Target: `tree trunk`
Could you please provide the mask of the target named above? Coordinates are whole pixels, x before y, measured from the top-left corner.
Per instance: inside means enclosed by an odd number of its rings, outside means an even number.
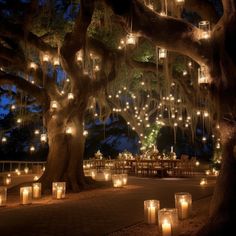
[[[236,129],[235,124],[226,124],[225,122],[221,124],[220,133],[221,131],[221,141],[223,145],[222,164],[221,170],[219,175],[217,181],[210,209],[210,217],[209,221],[197,234],[197,236],[213,236],[232,235],[236,235],[235,218],[236,220],[236,198],[235,200],[236,192]]]
[[[49,147],[49,152],[47,162],[46,169],[42,176],[40,180],[42,183],[44,189],[50,189],[53,181],[66,181],[68,188],[76,192],[84,188],[85,186],[85,179],[83,169],[83,165],[84,145],[85,139],[83,135],[83,115],[74,112],[75,114],[72,118],[68,115],[62,114],[55,114],[51,115],[47,122],[48,141]],[[71,129],[71,133],[66,133],[66,130],[70,127]]]

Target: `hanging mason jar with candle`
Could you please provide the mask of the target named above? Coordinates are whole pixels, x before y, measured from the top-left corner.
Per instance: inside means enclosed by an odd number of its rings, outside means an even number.
[[[205,65],[201,65],[198,69],[198,84],[206,84],[210,82],[209,79],[209,75],[207,67]]]
[[[163,48],[159,48],[158,51],[158,58],[161,60],[166,58],[167,56],[167,50]]]
[[[189,218],[190,214],[191,216],[192,202],[192,197],[190,193],[182,192],[178,192],[180,193],[175,193],[175,207],[178,211],[178,216],[180,220],[183,220]]]
[[[176,5],[178,5],[183,6],[185,2],[185,0],[175,0]]]
[[[135,45],[137,42],[137,36],[133,33],[129,33],[126,37],[126,44],[129,45]]]
[[[211,37],[210,22],[208,21],[200,21],[199,24],[199,28],[200,30],[199,35],[199,39],[209,39]]]
[[[158,222],[158,212],[160,208],[160,204],[159,200],[145,200],[144,203],[144,222],[148,224],[157,224]]]

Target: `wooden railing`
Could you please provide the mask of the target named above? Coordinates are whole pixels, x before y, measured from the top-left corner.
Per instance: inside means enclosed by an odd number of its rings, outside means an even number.
[[[22,170],[23,168],[28,167],[30,169],[39,168],[43,168],[41,167],[45,166],[46,162],[40,161],[42,162],[30,161],[0,161],[0,172],[10,172],[15,170],[16,169]]]

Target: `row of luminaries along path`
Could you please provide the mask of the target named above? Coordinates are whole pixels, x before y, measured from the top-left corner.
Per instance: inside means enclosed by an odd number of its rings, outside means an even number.
[[[159,229],[160,235],[165,236],[177,236],[180,230],[179,224],[179,220],[183,221],[187,219],[191,216],[192,201],[192,197],[190,193],[184,192],[178,192],[173,196],[173,200],[175,200],[175,208],[164,208],[160,209],[160,201],[157,199],[144,200],[144,223],[152,225],[157,225]],[[26,206],[34,203],[34,198],[39,203],[38,199],[41,199],[41,183],[36,182],[29,186],[25,186],[20,188],[20,204]],[[54,182],[52,185],[52,199],[63,200],[66,196],[66,182]],[[112,180],[114,189],[115,187],[120,189],[125,188],[128,183],[128,174],[111,174],[111,178],[108,180]],[[0,206],[7,206],[7,187],[0,187]],[[17,173],[12,173],[9,177],[17,176]]]
[[[131,153],[125,152],[119,155],[118,159],[114,160],[104,159],[99,150],[92,159],[84,161],[84,166],[85,174],[90,176],[96,180],[107,181],[112,181],[113,187],[121,189],[125,188],[128,183],[128,174],[147,175],[155,174],[159,175],[160,170],[167,174],[176,176],[178,173],[193,176],[197,168],[198,162],[194,159],[190,159],[184,155],[181,159],[176,159],[176,155],[173,153],[168,156],[161,156],[154,152],[149,155],[138,158],[133,157]],[[160,202],[158,199],[144,200],[144,222],[151,225],[158,225],[161,236],[173,236],[178,235],[179,229],[179,220],[184,220],[190,217],[191,214],[192,198],[191,194],[184,192],[176,193],[173,199],[175,199],[175,208],[168,209],[166,208],[160,209]],[[22,205],[29,205],[42,198],[41,193],[41,183],[37,182],[30,185],[24,185],[20,188],[19,199],[19,203]],[[66,196],[66,182],[54,182],[52,185],[52,199],[63,200]],[[20,172],[26,175],[32,172],[29,168],[25,168],[23,172],[17,168],[16,170],[10,173],[6,173],[3,180],[5,185],[9,185],[12,177],[19,177]],[[7,186],[0,186],[0,206],[8,206],[7,201]],[[200,183],[202,187],[207,184],[207,179],[203,178]],[[177,168],[182,170],[180,172],[176,172]],[[45,168],[41,168],[41,175],[44,169]]]

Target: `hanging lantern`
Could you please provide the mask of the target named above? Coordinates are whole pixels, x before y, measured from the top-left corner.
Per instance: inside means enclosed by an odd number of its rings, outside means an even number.
[[[131,33],[129,33],[126,37],[126,44],[129,45],[135,45],[137,41],[137,36],[135,34]]]
[[[211,37],[210,22],[208,21],[200,21],[199,24],[199,28],[200,30],[199,35],[199,39],[209,39]]]
[[[207,67],[204,65],[203,65],[199,67],[198,70],[198,84],[206,84],[210,82],[209,79],[209,75]]]
[[[83,60],[83,51],[81,50],[79,51],[78,51],[76,55],[76,59],[78,62],[82,62]]]
[[[44,143],[47,142],[47,134],[41,134],[40,139],[40,141]]]
[[[53,60],[53,65],[55,66],[59,66],[60,64],[59,58],[58,57],[54,57]]]
[[[66,130],[66,134],[70,134],[71,136],[72,132],[72,127],[67,127]]]
[[[72,93],[68,93],[68,98],[69,100],[73,100],[74,98],[74,94]]]
[[[7,138],[6,137],[2,137],[2,141],[1,139],[2,143],[6,143],[7,142]]]
[[[185,1],[186,0],[175,0],[177,6],[178,5],[182,5],[180,6],[184,5]]]
[[[32,61],[29,65],[29,68],[35,70],[37,69],[37,64],[33,62]]]
[[[42,61],[45,62],[49,62],[50,57],[49,54],[45,53],[44,55],[43,53]]]
[[[161,59],[165,59],[167,56],[167,50],[163,48],[159,48],[158,58]]]
[[[56,101],[51,101],[50,104],[51,109],[56,110],[58,107],[58,102]]]

